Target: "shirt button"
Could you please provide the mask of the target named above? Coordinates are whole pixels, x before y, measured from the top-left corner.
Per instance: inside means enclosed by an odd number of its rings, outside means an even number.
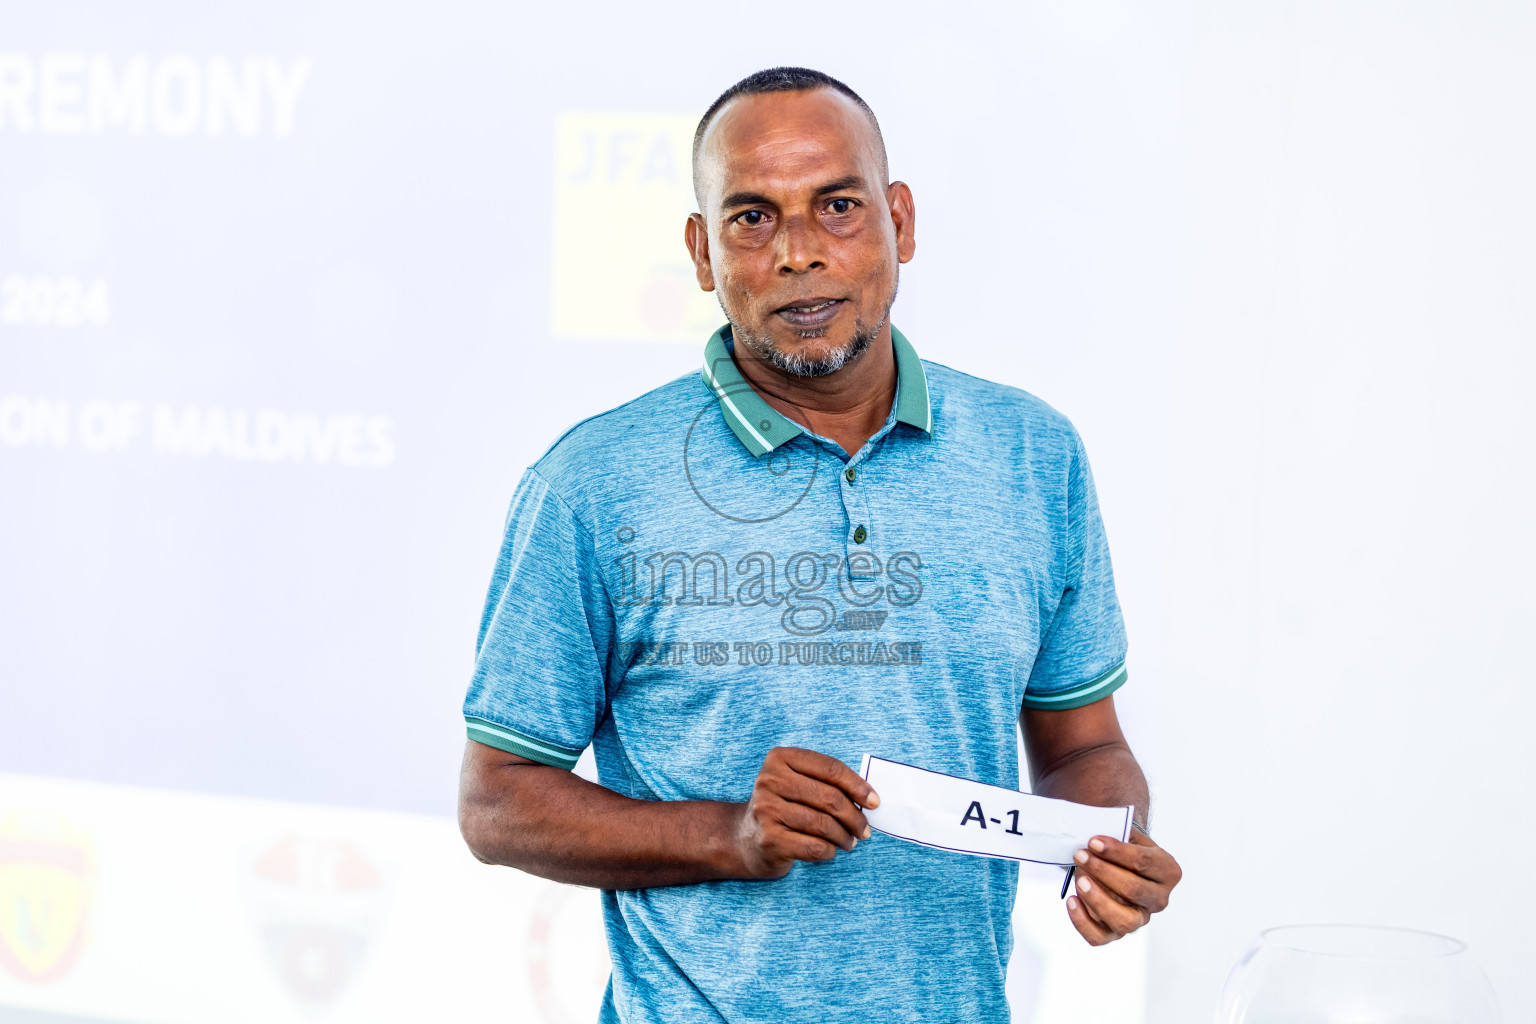
[[[846,479],[851,483],[855,481],[857,476],[856,468],[850,467],[846,469],[845,474]]]
[[[867,537],[867,532],[864,526],[860,525],[854,531],[853,537],[855,544],[863,544]]]

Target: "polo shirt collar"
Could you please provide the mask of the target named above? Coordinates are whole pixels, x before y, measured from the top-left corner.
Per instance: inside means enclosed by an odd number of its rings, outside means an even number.
[[[728,323],[715,332],[707,341],[701,376],[716,397],[724,420],[743,445],[756,457],[774,450],[804,432],[803,428],[773,408],[755,391],[738,370],[727,345],[731,327]],[[897,393],[894,413],[896,420],[931,434],[932,414],[926,377],[920,358],[905,337],[893,325],[891,333],[898,374]]]

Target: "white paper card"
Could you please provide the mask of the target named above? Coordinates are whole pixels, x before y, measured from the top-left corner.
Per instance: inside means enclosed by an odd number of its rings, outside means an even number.
[[[880,797],[880,806],[863,812],[872,828],[901,839],[958,853],[1069,866],[1076,851],[1085,848],[1090,837],[1106,835],[1129,841],[1132,807],[1095,807],[994,786],[864,754],[860,773]]]

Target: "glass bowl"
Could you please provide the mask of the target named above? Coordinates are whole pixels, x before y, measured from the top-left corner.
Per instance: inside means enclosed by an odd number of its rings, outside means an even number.
[[[1218,1024],[1495,1024],[1502,1020],[1492,988],[1462,941],[1417,930],[1354,925],[1294,925],[1264,930],[1228,975],[1214,1020]]]

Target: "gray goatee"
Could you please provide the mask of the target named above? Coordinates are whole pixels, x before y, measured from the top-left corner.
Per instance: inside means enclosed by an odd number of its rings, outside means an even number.
[[[758,336],[743,330],[732,320],[732,335],[756,354],[785,374],[800,377],[817,377],[833,374],[858,357],[868,349],[887,322],[896,296],[894,292],[880,321],[872,329],[859,319],[855,318],[855,331],[848,343],[817,358],[811,358],[801,353],[782,350],[766,333]],[[824,330],[802,332],[802,337],[809,339],[821,336]]]

